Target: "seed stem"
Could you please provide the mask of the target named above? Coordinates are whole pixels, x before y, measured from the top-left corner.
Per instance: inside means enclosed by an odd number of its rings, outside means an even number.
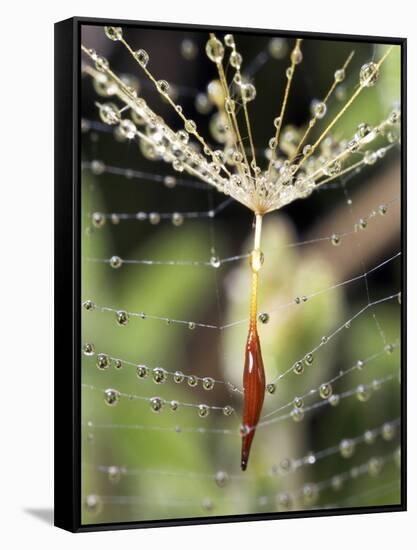
[[[252,281],[250,307],[250,327],[256,329],[257,321],[257,302],[258,286],[259,272],[262,266],[263,260],[262,254],[260,246],[261,244],[262,222],[263,218],[262,214],[256,214],[255,221],[254,248],[250,256],[250,264],[252,272]]]

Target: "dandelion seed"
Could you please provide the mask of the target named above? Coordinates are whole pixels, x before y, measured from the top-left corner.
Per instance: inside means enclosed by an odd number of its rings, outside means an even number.
[[[210,82],[206,94],[198,94],[195,100],[198,112],[208,112],[213,105],[219,110],[211,117],[210,126],[213,136],[224,148],[213,149],[201,134],[196,122],[190,118],[177,98],[174,102],[168,81],[156,78],[149,69],[149,54],[143,49],[135,50],[124,40],[122,28],[105,26],[105,34],[112,41],[121,43],[135,60],[144,77],[150,81],[178,118],[184,129],[175,132],[140,96],[138,89],[126,82],[112,70],[107,60],[83,45],[82,50],[95,65],[90,71],[95,79],[100,80],[100,90],[105,94],[109,90],[134,113],[131,118],[121,118],[121,110],[113,102],[99,106],[100,117],[105,124],[116,127],[116,135],[125,140],[135,140],[147,159],[164,161],[177,172],[191,175],[245,206],[254,214],[253,246],[249,258],[251,276],[249,322],[243,373],[243,403],[241,467],[247,469],[250,451],[262,409],[265,392],[275,393],[274,383],[266,385],[261,346],[257,328],[258,321],[265,323],[270,319],[267,313],[258,313],[258,293],[264,258],[262,250],[262,223],[266,215],[298,200],[304,199],[325,183],[354,169],[351,159],[362,153],[364,165],[372,165],[379,160],[379,155],[368,146],[378,136],[385,136],[389,144],[398,143],[398,134],[389,125],[396,124],[401,116],[396,109],[372,129],[363,122],[354,134],[338,142],[330,133],[359,95],[377,84],[382,67],[390,51],[389,47],[379,59],[362,64],[359,74],[359,85],[328,122],[328,100],[333,93],[340,99],[342,94],[340,84],[345,78],[352,53],[343,66],[335,69],[329,90],[323,99],[314,100],[311,105],[312,117],[303,130],[286,123],[288,99],[303,58],[302,39],[296,40],[289,54],[284,90],[273,120],[274,134],[268,139],[269,151],[266,166],[257,158],[249,109],[257,94],[256,86],[243,71],[243,59],[238,49],[238,41],[229,33],[221,41],[213,32],[209,35],[205,48],[206,55],[215,65],[218,77]],[[278,60],[288,55],[288,41],[275,37],[268,45],[269,55]],[[185,59],[193,59],[196,54],[195,43],[187,39],[182,42],[181,51]],[[296,363],[292,370],[299,375],[314,359],[313,353],[307,353],[303,360]],[[297,400],[290,416],[297,422],[304,418],[303,402]],[[318,492],[315,486],[305,486],[304,499],[310,504],[314,502]],[[331,384],[321,384],[319,393],[323,399],[333,399]],[[92,218],[93,227],[101,228],[107,217],[97,211]],[[151,225],[159,224],[162,216],[155,211],[138,219],[148,219]],[[156,383],[164,382],[167,374],[161,369],[154,369],[153,378]],[[180,226],[185,218],[179,211],[170,216],[173,225]],[[223,262],[214,252],[209,262],[213,268],[218,269]],[[161,398],[151,398],[151,409],[158,412],[162,406]],[[112,268],[118,268],[124,263],[120,257],[114,256],[109,260]],[[176,177],[166,176],[163,181],[170,189],[178,183]],[[126,324],[128,317],[126,312],[118,311],[118,323]],[[197,377],[190,375],[186,377],[188,386],[195,387],[198,383]],[[198,407],[200,416],[207,416],[211,408],[202,404]],[[341,235],[333,234],[329,239],[334,246],[341,244]],[[313,141],[309,133],[316,124],[322,128]],[[212,379],[205,377],[202,388],[211,389]],[[368,218],[360,218],[358,228],[366,229]],[[176,371],[173,381],[180,383],[185,377]],[[307,301],[307,295],[294,299],[297,304]],[[224,406],[223,413],[228,416],[234,411]],[[232,69],[232,76],[225,71],[226,62]],[[243,115],[239,120],[236,113],[239,108]],[[185,322],[191,330],[196,324]]]

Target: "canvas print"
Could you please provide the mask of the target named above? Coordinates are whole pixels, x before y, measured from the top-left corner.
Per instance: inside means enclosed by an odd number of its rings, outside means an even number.
[[[80,127],[81,175],[81,505],[83,525],[209,518],[353,509],[401,504],[401,292],[402,288],[401,193],[401,45],[390,41],[219,29],[86,23],[81,25]]]

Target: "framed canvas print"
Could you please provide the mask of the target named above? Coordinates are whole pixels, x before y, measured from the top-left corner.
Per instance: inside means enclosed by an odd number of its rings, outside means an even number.
[[[405,510],[405,147],[405,39],[74,18],[55,25],[55,195],[56,231],[55,524],[71,531],[80,531]]]

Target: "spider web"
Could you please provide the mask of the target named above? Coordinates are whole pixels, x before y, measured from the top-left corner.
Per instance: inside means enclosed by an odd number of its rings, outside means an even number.
[[[398,144],[385,145],[377,163],[365,163],[359,152],[357,168],[321,186],[312,196],[266,217],[263,242],[265,265],[261,273],[259,326],[268,387],[247,473],[239,470],[243,353],[247,333],[250,284],[248,259],[251,248],[253,213],[191,176],[171,172],[165,163],[144,157],[143,148],[100,121],[94,102],[101,102],[102,85],[84,69],[82,110],[83,296],[82,339],[82,490],[84,523],[130,521],[392,504],[400,502],[400,270],[401,266]],[[202,60],[206,34],[129,29],[129,38],[150,50],[157,72],[181,84],[174,87],[178,102],[194,115],[213,143],[222,137],[216,125],[216,111],[204,92],[209,71]],[[239,35],[247,65],[244,75],[266,89],[266,99],[277,96],[269,75],[285,72],[289,40]],[[88,45],[104,52],[131,85],[169,119],[168,108],[104,38],[102,28],[88,27],[83,34]],[[307,118],[308,100],[321,94],[313,76],[327,43],[309,40],[302,82],[298,82],[290,109],[296,124]],[[376,45],[354,44],[359,65],[375,55]],[[334,43],[336,63],[353,45]],[[260,123],[256,143],[258,155],[265,154]],[[261,109],[260,118],[273,119],[275,105]],[[170,44],[169,62],[163,49],[155,46],[163,40]],[[343,101],[346,93],[341,87],[333,102]],[[353,127],[362,121],[352,114]]]

